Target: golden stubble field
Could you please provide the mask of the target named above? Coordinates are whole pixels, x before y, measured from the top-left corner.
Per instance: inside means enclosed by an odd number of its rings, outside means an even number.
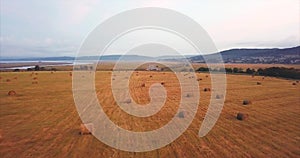
[[[79,135],[81,121],[76,110],[72,93],[72,78],[69,71],[59,71],[55,72],[34,72],[38,74],[27,72],[0,72],[0,153],[1,157],[121,157],[251,157],[300,157],[300,100],[299,96],[300,84],[292,85],[294,81],[268,77],[263,78],[258,76],[254,77],[243,75],[227,75],[227,92],[225,105],[218,121],[212,130],[203,138],[198,138],[198,132],[209,104],[210,92],[204,92],[203,88],[210,88],[210,76],[206,77],[205,73],[197,74],[198,78],[203,78],[199,82],[201,98],[197,113],[191,125],[181,136],[172,143],[160,149],[148,152],[137,153],[121,151],[110,147],[99,141],[91,135]],[[114,123],[123,128],[134,131],[147,131],[161,127],[167,123],[175,115],[180,99],[180,87],[175,75],[170,72],[152,72],[140,71],[133,74],[130,79],[130,86],[131,94],[136,102],[143,105],[150,101],[148,91],[152,83],[163,82],[168,94],[165,106],[154,116],[143,118],[134,117],[121,110],[114,101],[111,89],[111,71],[97,71],[96,76],[96,87],[98,98],[106,113]],[[236,120],[236,115],[239,111],[248,114],[249,118],[243,121]],[[9,90],[16,90],[17,96],[7,96]],[[247,106],[241,105],[244,99],[251,100],[251,104]],[[38,84],[31,84],[37,80]],[[255,83],[261,82],[262,86]]]

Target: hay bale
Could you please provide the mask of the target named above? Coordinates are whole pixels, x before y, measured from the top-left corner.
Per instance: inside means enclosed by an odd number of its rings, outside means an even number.
[[[298,79],[296,82],[297,83],[299,83]],[[0,77],[0,79],[1,79],[1,78]]]
[[[236,117],[238,120],[244,120],[248,118],[248,114],[244,114],[239,112]]]
[[[161,85],[165,85],[165,83],[163,82],[161,82]]]
[[[131,103],[131,99],[129,99],[131,98],[127,99],[123,102],[129,104]]]
[[[180,118],[184,118],[184,112],[182,111],[180,111],[177,116]]]
[[[247,105],[251,104],[251,101],[247,100],[243,100],[243,105]]]
[[[206,75],[206,79],[207,78],[210,76]]]
[[[220,99],[223,98],[223,95],[218,95],[217,93],[216,98],[216,99]]]
[[[261,82],[257,82],[257,85],[261,85]]]
[[[10,82],[12,80],[8,79],[7,78],[6,82]]]
[[[150,75],[150,78],[152,78],[152,75]]]
[[[34,76],[33,80],[37,80],[39,78],[35,77]]]
[[[204,88],[204,92],[210,91],[210,88]]]
[[[190,97],[192,97],[192,94],[189,94],[189,93],[185,96],[189,98]]]
[[[80,126],[80,130],[79,134],[83,135],[95,133],[93,132],[95,131],[93,123],[88,123],[86,124],[81,124]]]
[[[15,96],[16,94],[17,93],[13,90],[11,90],[8,92],[8,96]]]
[[[292,85],[296,85],[296,83],[292,83]]]
[[[141,87],[145,87],[145,83],[144,82],[141,86]]]
[[[203,80],[202,79],[202,78],[198,78],[197,81]]]

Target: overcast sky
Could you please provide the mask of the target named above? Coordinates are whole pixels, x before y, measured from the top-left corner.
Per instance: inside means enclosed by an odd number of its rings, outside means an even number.
[[[188,16],[198,22],[208,33],[215,43],[218,50],[222,50],[234,48],[250,48],[257,47],[261,48],[280,47],[291,47],[299,45],[300,41],[300,0],[261,0],[212,0],[204,2],[197,0],[149,0],[145,1],[135,0],[118,1],[106,0],[51,0],[47,1],[35,0],[0,0],[1,10],[1,34],[0,38],[1,50],[0,58],[7,57],[22,57],[69,56],[75,56],[80,45],[89,32],[104,20],[120,12],[141,7],[160,7],[172,9]],[[117,54],[122,54],[122,47],[116,47],[108,53]],[[126,39],[133,39],[142,38],[137,32]],[[186,54],[191,54],[195,53],[187,49],[182,51]],[[149,55],[155,56],[160,54],[154,53]],[[123,45],[126,45],[126,40],[123,40]]]

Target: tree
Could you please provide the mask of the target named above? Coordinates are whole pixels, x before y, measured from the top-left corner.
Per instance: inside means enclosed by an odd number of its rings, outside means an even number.
[[[253,74],[253,70],[252,70],[249,68],[247,68],[246,71],[247,74]]]
[[[259,75],[262,75],[264,70],[261,68],[260,67],[257,71],[258,76]]]
[[[233,73],[238,73],[239,71],[239,69],[235,67],[234,69],[233,67]]]
[[[39,65],[36,65],[34,69],[35,71],[39,71],[40,69]]]
[[[233,72],[232,68],[225,68],[226,73],[232,73]]]
[[[209,71],[209,69],[204,67],[200,67],[200,69],[199,67],[197,71]]]

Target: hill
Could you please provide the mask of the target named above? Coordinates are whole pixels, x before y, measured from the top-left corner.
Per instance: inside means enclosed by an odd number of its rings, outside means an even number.
[[[222,56],[225,63],[249,63],[270,64],[300,64],[300,46],[295,47],[281,49],[277,48],[271,49],[232,49],[219,52]],[[193,62],[203,63],[205,62],[203,56],[194,56],[189,59]],[[206,57],[210,57],[216,54],[212,54],[210,55],[206,55]]]

